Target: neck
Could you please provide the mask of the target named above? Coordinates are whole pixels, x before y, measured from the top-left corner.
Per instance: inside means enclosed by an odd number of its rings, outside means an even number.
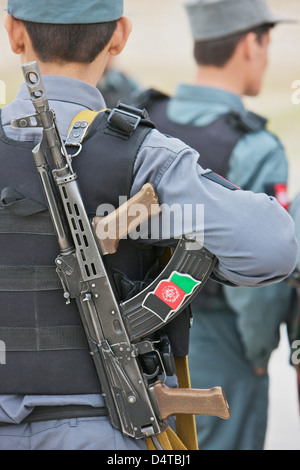
[[[34,57],[29,58],[27,57],[22,58],[22,63],[24,63],[33,60],[37,60],[40,70],[41,74],[46,75],[53,75],[64,76],[80,80],[85,82],[93,86],[97,84],[104,71],[106,63],[106,56],[99,55],[94,62],[88,64],[78,63],[43,62]]]
[[[204,86],[222,89],[242,97],[244,90],[242,78],[239,75],[235,69],[235,73],[229,68],[224,67],[222,68],[211,66],[198,66],[195,79],[195,84],[198,86]]]

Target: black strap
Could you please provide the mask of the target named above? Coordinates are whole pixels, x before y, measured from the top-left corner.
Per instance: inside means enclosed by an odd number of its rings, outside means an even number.
[[[20,423],[9,423],[1,422],[0,426],[2,426],[40,422],[54,420],[59,420],[77,418],[101,417],[107,415],[105,407],[95,407],[84,405],[69,405],[65,406],[43,406],[35,407],[33,411]]]
[[[13,214],[19,216],[29,216],[46,210],[47,208],[42,204],[34,199],[28,198],[24,196],[14,189],[9,187],[6,187],[2,189],[0,197],[2,206]]]
[[[55,233],[49,212],[45,211],[30,215],[26,217],[18,216],[12,213],[4,207],[0,207],[0,234],[16,233],[23,234],[50,235],[55,235]]]
[[[132,153],[130,158],[128,162],[128,166],[126,182],[126,194],[129,199],[130,195],[133,179],[134,170],[134,166],[137,156],[139,150],[141,146],[141,145],[152,128],[144,126],[139,129],[139,134],[135,140],[134,145],[132,149]]]
[[[74,350],[83,350],[88,349],[87,342],[81,326],[71,325],[65,325],[67,326],[44,327],[35,328],[25,327],[0,327],[0,338],[5,344],[5,350],[10,352],[41,351]]]
[[[61,289],[62,287],[60,280],[56,272],[56,266],[0,266],[0,291],[34,291],[57,290]]]
[[[127,137],[131,136],[140,124],[141,123],[150,127],[154,127],[153,123],[149,119],[148,112],[144,109],[141,109],[119,102],[116,108],[112,109],[108,117],[107,121],[109,125],[109,129],[115,132],[123,134]]]

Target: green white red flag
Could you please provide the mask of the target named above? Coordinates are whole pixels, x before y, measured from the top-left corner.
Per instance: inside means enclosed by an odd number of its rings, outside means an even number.
[[[143,306],[157,315],[165,322],[173,312],[178,310],[185,300],[187,296],[191,295],[195,289],[202,282],[193,278],[192,276],[174,271],[168,279],[160,281],[155,290],[147,295],[143,303]]]

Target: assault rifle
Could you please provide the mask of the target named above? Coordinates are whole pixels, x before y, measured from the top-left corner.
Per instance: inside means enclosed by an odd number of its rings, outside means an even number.
[[[43,131],[42,140],[32,151],[60,248],[60,253],[56,259],[57,272],[60,278],[67,303],[75,298],[101,387],[111,424],[125,435],[136,439],[150,437],[157,443],[156,435],[164,431],[167,417],[173,414],[183,413],[216,415],[225,418],[229,418],[229,409],[222,391],[218,386],[210,390],[170,389],[160,380],[156,380],[158,371],[150,376],[143,368],[141,360],[149,354],[156,354],[161,365],[158,369],[164,371],[164,362],[155,342],[148,336],[164,326],[179,314],[197,293],[212,271],[215,261],[214,257],[203,248],[197,249],[196,242],[181,238],[172,258],[157,278],[145,289],[137,295],[121,304],[117,301],[103,262],[103,256],[116,251],[119,240],[98,240],[99,227],[104,227],[112,219],[119,222],[131,204],[144,203],[147,207],[145,219],[153,212],[153,205],[159,212],[159,202],[153,186],[147,183],[137,195],[104,219],[90,221],[85,209],[78,185],[77,176],[72,167],[72,159],[68,152],[58,129],[54,112],[49,106],[37,63],[29,62],[21,67],[31,99],[36,111],[33,115],[12,120],[13,127],[41,127]],[[159,310],[153,300],[156,289],[171,278],[179,280],[183,276],[188,283],[187,293],[180,304],[166,313]],[[49,149],[54,169],[50,167],[46,156]],[[119,238],[125,235],[126,230],[118,230]]]

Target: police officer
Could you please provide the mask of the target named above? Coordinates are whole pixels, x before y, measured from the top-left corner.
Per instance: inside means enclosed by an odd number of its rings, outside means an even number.
[[[61,292],[48,270],[57,254],[56,240],[41,207],[45,202],[32,160],[31,149],[40,138],[39,128],[13,129],[10,124],[13,117],[32,114],[32,106],[24,83],[14,100],[1,110],[0,154],[1,164],[1,265],[1,340],[7,344],[6,363],[0,370],[0,449],[146,449],[145,441],[127,438],[111,426],[105,412],[99,385],[88,350],[70,334],[80,327],[76,306],[65,306]],[[129,191],[132,196],[148,181],[154,184],[163,207],[192,205],[194,212],[198,203],[205,206],[204,225],[193,217],[185,221],[185,235],[202,239],[204,234],[204,246],[219,259],[213,273],[214,278],[232,285],[260,286],[285,278],[294,268],[297,249],[291,218],[274,198],[242,191],[201,167],[198,162],[199,154],[178,140],[166,137],[153,128],[138,146]],[[79,111],[102,110],[106,105],[96,86],[109,54],[116,55],[122,51],[131,29],[131,23],[123,14],[123,0],[92,0],[87,4],[81,1],[35,0],[8,0],[5,24],[13,52],[20,55],[21,62],[38,61],[49,101],[56,114],[62,137],[66,139],[70,123]],[[97,205],[110,201],[116,184],[123,185],[127,175],[125,150],[132,140],[110,136],[114,149],[105,148],[108,134],[99,130],[100,140],[93,153],[85,150],[95,139],[87,139],[80,153],[73,161],[89,215],[96,212]],[[144,239],[141,251],[136,244],[126,246],[111,262],[139,281],[143,278],[153,255],[153,244],[169,245],[175,238],[182,235],[182,229],[176,226],[161,233],[160,239]],[[63,331],[64,341],[57,341],[57,335]],[[114,160],[116,155],[120,157],[119,164]],[[181,330],[179,337],[188,333]]]
[[[200,165],[210,168],[240,187],[257,193],[261,191],[277,198],[283,207],[287,208],[287,161],[284,149],[278,138],[267,130],[265,119],[246,110],[242,101],[242,96],[255,96],[259,93],[267,64],[271,28],[282,20],[271,13],[265,0],[191,0],[185,4],[194,42],[194,56],[197,66],[195,85],[180,84],[171,100],[152,90],[141,95],[153,121],[160,131],[179,137],[200,152]],[[208,283],[193,304],[194,322],[191,335],[190,362],[193,387],[210,387],[217,382],[224,388],[231,407],[231,419],[226,422],[214,417],[197,417],[199,449],[263,449],[267,422],[268,398],[268,363],[272,350],[278,346],[280,324],[287,320],[291,292],[289,287],[284,283],[253,290],[245,287],[240,289]]]
[[[291,289],[290,310],[294,312],[294,314],[291,318],[288,331],[290,340],[292,356],[291,357],[291,361],[296,371],[297,376],[298,396],[300,400],[300,362],[299,351],[300,329],[300,305],[299,301],[300,283],[300,253],[298,250],[298,256],[295,269],[285,281],[289,285]],[[295,223],[295,229],[296,237],[299,245],[300,235],[300,193],[298,192],[290,204],[289,212]]]

